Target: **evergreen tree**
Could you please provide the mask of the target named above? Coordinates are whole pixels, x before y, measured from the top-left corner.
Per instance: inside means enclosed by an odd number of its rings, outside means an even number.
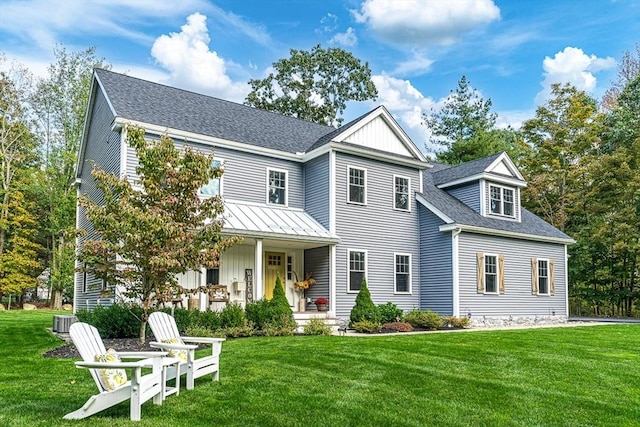
[[[286,297],[286,294],[280,276],[277,276],[272,298],[269,302],[270,319],[274,322],[281,322],[285,318],[292,318],[293,312]]]
[[[364,321],[369,321],[379,323],[380,318],[377,306],[374,304],[367,286],[366,279],[363,278],[359,292],[356,297],[355,304],[350,313],[350,325],[357,322]]]

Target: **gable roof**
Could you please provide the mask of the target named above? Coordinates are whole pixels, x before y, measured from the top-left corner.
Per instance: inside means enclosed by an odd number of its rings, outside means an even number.
[[[322,137],[334,131],[334,128],[212,97],[152,82],[102,69],[95,69],[95,76],[110,104],[114,116],[133,121],[169,128],[291,153],[305,152]]]
[[[455,166],[443,165],[435,170],[434,168],[433,180],[434,184],[440,188],[444,188],[455,185],[484,178],[492,179],[502,181],[507,181],[514,185],[521,187],[527,186],[524,179],[509,157],[505,152],[500,152],[489,156],[474,160]]]
[[[572,238],[524,208],[521,208],[521,221],[508,221],[484,216],[445,191],[435,185],[434,177],[448,169],[446,165],[436,164],[433,172],[427,172],[423,174],[423,192],[417,195],[417,201],[440,218],[445,223],[440,228],[460,228],[467,231],[496,235],[503,234],[514,237],[518,237],[531,240],[546,241],[567,244],[575,242]],[[480,167],[482,163],[478,162],[471,170]]]

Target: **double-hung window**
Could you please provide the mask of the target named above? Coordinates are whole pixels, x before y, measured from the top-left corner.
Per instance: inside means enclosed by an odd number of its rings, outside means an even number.
[[[538,294],[549,295],[549,265],[548,260],[539,259],[537,263],[538,275]]]
[[[515,203],[514,190],[508,188],[492,185],[490,185],[490,213],[492,214],[513,217],[515,216]]]
[[[498,273],[497,256],[493,255],[485,255],[484,265],[485,283],[485,293],[498,293]]]
[[[352,203],[361,204],[366,204],[366,170],[364,169],[353,167],[348,167],[348,202]]]
[[[349,275],[348,292],[356,292],[360,290],[362,281],[365,277],[366,271],[366,252],[357,250],[348,250],[349,264]]]
[[[411,254],[395,254],[395,293],[411,293]]]
[[[404,210],[408,211],[410,208],[410,198],[409,200],[410,192],[410,182],[409,178],[397,176],[394,176],[394,208],[400,210]]]
[[[212,178],[206,185],[202,186],[199,190],[199,195],[204,196],[218,196],[222,195],[222,177]],[[221,168],[222,164],[221,160],[214,160],[212,164],[213,168]]]
[[[479,252],[477,255],[477,292],[480,294],[496,294],[500,295],[505,293],[505,257],[501,254],[490,254]]]
[[[287,205],[287,175],[286,171],[274,170],[268,169],[268,176],[267,188],[268,196],[268,204]]]

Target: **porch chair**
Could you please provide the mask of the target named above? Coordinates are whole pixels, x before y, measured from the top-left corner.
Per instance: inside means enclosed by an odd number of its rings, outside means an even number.
[[[70,326],[69,333],[72,340],[83,360],[75,363],[78,368],[88,368],[98,388],[99,393],[90,397],[81,408],[65,415],[63,419],[82,419],[130,399],[130,420],[135,421],[141,420],[141,405],[152,398],[154,404],[161,405],[167,394],[166,385],[166,374],[165,367],[171,365],[178,366],[179,359],[166,357],[167,352],[116,352],[112,350],[105,350],[103,342],[96,328],[86,323],[76,322]],[[151,368],[151,373],[142,374],[143,368]],[[136,361],[122,361],[119,359],[141,359]],[[132,373],[127,381],[127,369]],[[179,389],[172,388],[171,393],[177,392]]]
[[[169,352],[170,356],[179,358],[182,362],[177,367],[178,373],[172,366],[168,371],[166,380],[176,379],[176,384],[179,383],[180,377],[186,374],[186,390],[193,390],[195,379],[208,374],[212,374],[212,381],[219,381],[219,358],[224,338],[192,337],[180,336],[176,323],[174,318],[166,313],[158,311],[150,315],[148,322],[156,341],[150,343],[151,346]],[[211,344],[211,354],[197,359],[195,354],[198,344]]]

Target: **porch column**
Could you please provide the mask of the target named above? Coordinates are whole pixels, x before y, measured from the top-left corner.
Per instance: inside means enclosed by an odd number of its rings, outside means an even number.
[[[336,312],[336,294],[337,296],[336,287],[336,245],[332,243],[329,247],[329,311],[335,314]]]
[[[253,274],[254,288],[254,301],[260,299],[264,296],[263,277],[263,239],[256,239],[255,250],[255,266]]]

